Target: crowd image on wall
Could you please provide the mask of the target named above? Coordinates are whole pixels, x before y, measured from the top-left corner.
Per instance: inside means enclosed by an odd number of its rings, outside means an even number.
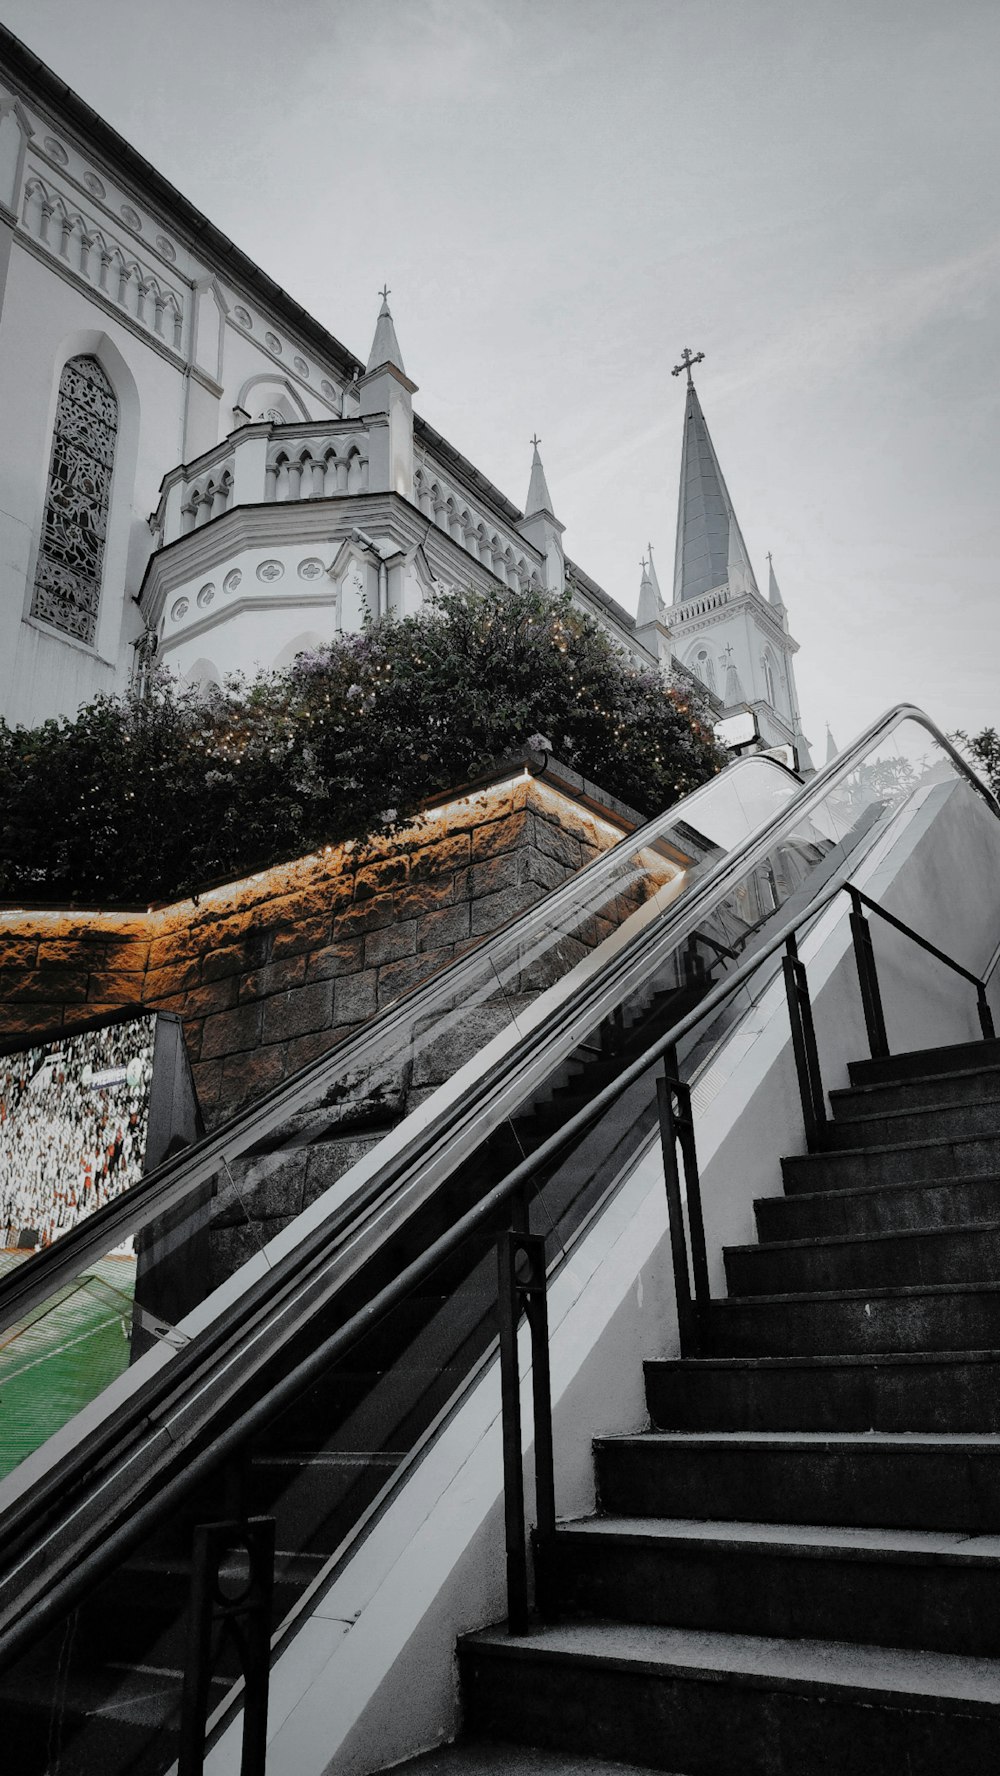
[[[49,1245],[86,1216],[127,1189],[143,1175],[156,1018],[148,1016],[0,1057],[0,1247],[28,1250]]]

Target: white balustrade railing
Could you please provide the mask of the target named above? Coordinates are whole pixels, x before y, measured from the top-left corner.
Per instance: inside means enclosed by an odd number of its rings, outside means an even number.
[[[413,500],[422,512],[439,528],[511,589],[542,584],[536,559],[516,530],[475,509],[461,489],[436,467],[426,462],[415,469]]]
[[[361,419],[351,418],[280,425],[264,421],[247,424],[190,464],[178,466],[165,477],[159,508],[153,519],[153,529],[166,545],[237,506],[264,503],[286,503],[379,491],[369,486],[369,430]],[[424,464],[414,472],[413,503],[446,535],[511,589],[542,585],[539,557],[513,527],[470,500],[457,482]]]

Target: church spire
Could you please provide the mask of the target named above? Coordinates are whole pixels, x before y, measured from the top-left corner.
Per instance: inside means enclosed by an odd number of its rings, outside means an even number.
[[[647,544],[648,568],[648,576],[658,605],[662,605],[663,601],[653,556],[653,546],[651,542]]]
[[[654,579],[654,571],[651,559],[643,557],[640,565],[642,569],[636,624],[639,629],[662,620],[661,600]]]
[[[727,584],[732,597],[748,591],[760,596],[742,535],[691,376],[691,364],[698,360],[687,352],[674,374],[687,370],[688,378],[683,438],[673,596],[675,605]]]
[[[658,660],[662,669],[669,670],[671,658],[671,640],[650,550],[649,555],[642,558],[641,565],[642,573],[635,629],[636,638],[646,650]]]
[[[829,723],[826,723],[826,758],[825,762],[829,765],[837,756],[839,751],[833,735],[831,731]]]
[[[385,364],[390,364],[405,375],[405,370],[387,298],[390,291],[385,285],[380,293],[382,300],[372,345],[368,360],[366,373],[370,373]]]
[[[771,606],[780,613],[784,613],[785,609],[774,571],[771,553],[768,551],[767,558],[769,571],[768,592],[768,599]]]
[[[732,645],[730,643],[723,651],[723,659],[725,663],[725,682],[724,699],[725,707],[729,708],[745,703],[746,699],[738,668],[735,661]]]
[[[540,440],[535,434],[532,439],[533,453],[525,516],[530,517],[541,511],[553,513],[553,506],[538,448]]]

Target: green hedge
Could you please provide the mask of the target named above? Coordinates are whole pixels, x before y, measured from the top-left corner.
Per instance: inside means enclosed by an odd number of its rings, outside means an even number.
[[[418,617],[385,621],[298,658],[291,668],[206,693],[187,690],[162,677],[148,698],[101,697],[70,720],[51,720],[35,729],[0,727],[0,896],[96,902],[165,899],[332,842],[369,837],[411,818],[422,799],[487,769],[498,760],[541,736],[560,759],[647,815],[661,810],[718,770],[723,761],[705,713],[692,699],[626,661],[595,622],[562,598],[498,590],[449,592]]]

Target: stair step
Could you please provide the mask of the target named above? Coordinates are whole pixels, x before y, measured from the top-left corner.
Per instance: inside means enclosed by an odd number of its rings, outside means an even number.
[[[1000,1177],[1000,1136],[974,1136],[882,1144],[851,1151],[829,1151],[781,1158],[781,1166],[785,1189],[790,1193],[868,1185],[944,1180],[956,1174],[987,1173]]]
[[[516,1731],[518,1738],[540,1745],[636,1759],[659,1770],[682,1768],[693,1776],[776,1776],[827,1776],[835,1770],[847,1776],[954,1776],[956,1769],[994,1769],[1000,1752],[1000,1666],[992,1660],[855,1645],[599,1622],[543,1627],[523,1638],[494,1629],[462,1639],[459,1650],[467,1719],[474,1732]]]
[[[977,1221],[991,1222],[1000,1212],[1000,1180],[990,1174],[973,1174],[942,1181],[891,1185],[879,1184],[758,1199],[753,1206],[759,1236],[763,1241],[792,1240],[826,1235],[892,1232],[916,1228],[951,1227]]]
[[[600,1509],[611,1515],[727,1520],[885,1528],[950,1530],[983,1535],[1000,1532],[1000,1436],[984,1434],[769,1432],[655,1432],[596,1440],[595,1453]]]
[[[992,1221],[952,1227],[837,1235],[726,1248],[723,1256],[730,1296],[890,1287],[963,1282],[990,1282],[1000,1276],[1000,1222]]]
[[[934,1105],[923,1105],[891,1110],[877,1110],[861,1116],[827,1122],[826,1139],[835,1151],[854,1150],[864,1146],[942,1139],[962,1139],[978,1134],[987,1136],[1000,1134],[1000,1096]]]
[[[712,1301],[706,1317],[706,1348],[702,1354],[718,1356],[801,1356],[1000,1348],[1000,1283],[951,1283],[878,1289],[788,1293],[769,1296],[746,1296]]]
[[[465,1776],[648,1776],[648,1765],[625,1764],[602,1757],[594,1758],[576,1753],[555,1752],[493,1739],[470,1741],[463,1740],[392,1767],[395,1776]]]
[[[908,1052],[881,1058],[860,1060],[849,1064],[849,1077],[852,1085],[860,1086],[938,1076],[946,1072],[964,1072],[974,1069],[1000,1066],[1000,1039],[980,1040]]]
[[[1000,1349],[968,1352],[772,1358],[661,1359],[646,1362],[646,1397],[654,1424],[663,1430],[785,1431],[1000,1432]]]
[[[560,1617],[586,1617],[768,1636],[845,1640],[863,1623],[866,1642],[996,1659],[1000,1652],[1000,1617],[994,1605],[1000,1583],[1000,1535],[970,1539],[965,1533],[842,1528],[624,1517],[599,1517],[561,1526],[541,1562],[541,1585]]]
[[[1000,1067],[981,1066],[880,1083],[830,1090],[829,1097],[831,1111],[838,1122],[887,1111],[955,1104],[1000,1096]]]

